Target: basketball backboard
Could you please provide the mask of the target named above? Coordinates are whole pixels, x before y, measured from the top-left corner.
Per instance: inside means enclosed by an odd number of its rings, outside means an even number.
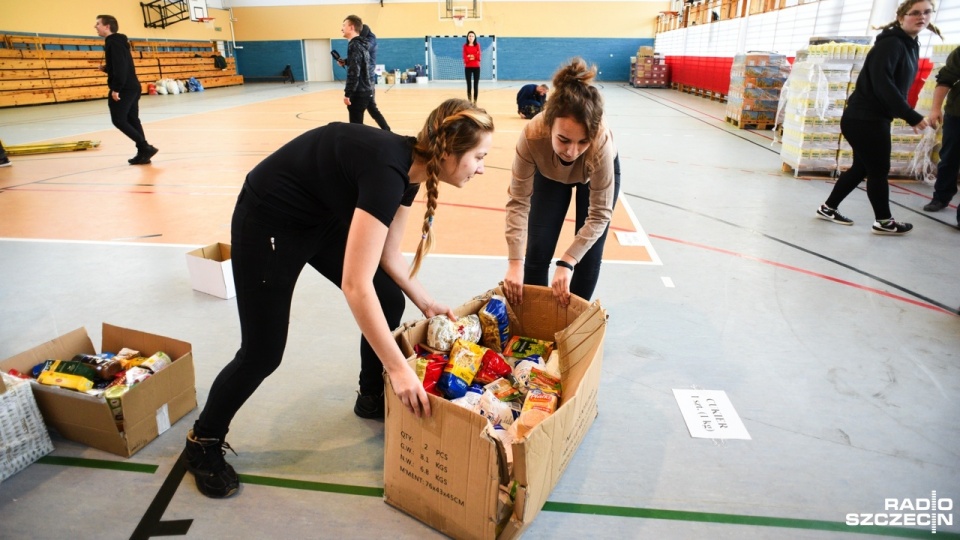
[[[441,21],[448,21],[453,20],[454,22],[466,20],[478,20],[482,19],[482,0],[438,0],[438,14]]]
[[[195,22],[209,17],[207,9],[207,4],[206,0],[187,0],[190,20]]]

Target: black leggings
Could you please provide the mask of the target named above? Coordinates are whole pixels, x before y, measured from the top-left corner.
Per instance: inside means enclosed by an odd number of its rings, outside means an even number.
[[[109,111],[113,125],[129,138],[134,141],[138,149],[144,149],[147,145],[144,132],[139,117],[139,111],[140,89],[124,89],[119,93],[120,97],[119,101],[114,101],[109,95],[107,99]]]
[[[575,191],[576,231],[583,227],[589,210],[589,184],[564,184],[545,177],[537,170],[534,177],[534,186],[528,219],[528,235],[524,266],[524,284],[549,286],[549,271],[564,220],[570,205],[571,195]],[[587,300],[591,299],[598,280],[605,240],[609,231],[609,224],[604,232],[576,265],[569,287],[572,293]],[[615,205],[620,185],[620,165],[618,155],[614,161],[614,175],[615,191],[613,204]]]
[[[466,67],[464,68],[467,90],[467,100],[475,102],[478,98],[478,88],[480,72],[480,68],[478,67],[474,68]],[[471,77],[473,82],[472,89],[473,94],[471,98]]]
[[[853,150],[853,159],[852,166],[840,175],[831,193],[825,202],[828,207],[836,209],[843,200],[866,178],[867,182],[867,194],[877,220],[883,220],[892,218],[889,202],[889,190],[888,179],[890,168],[890,156],[892,147],[890,131],[892,122],[884,120],[866,120],[854,119],[843,116],[841,120],[841,132],[849,142]]]
[[[235,414],[259,386],[280,364],[286,344],[293,291],[301,270],[308,264],[338,287],[341,283],[348,225],[328,216],[322,224],[308,228],[296,226],[264,209],[252,191],[244,186],[233,215],[231,235],[232,247],[232,265],[237,294],[236,299],[241,327],[241,345],[234,358],[217,376],[211,388],[206,404],[195,425],[195,431],[206,437],[224,438]],[[374,278],[374,287],[390,328],[399,326],[405,306],[405,298],[401,289],[382,269],[378,269]],[[365,338],[361,337],[361,368],[359,380],[360,390],[362,394],[379,394],[383,392],[382,364]]]

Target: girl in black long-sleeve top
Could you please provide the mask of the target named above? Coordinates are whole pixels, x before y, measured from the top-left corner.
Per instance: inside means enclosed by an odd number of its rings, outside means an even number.
[[[891,140],[890,131],[893,118],[902,118],[918,132],[928,126],[926,120],[907,103],[907,95],[917,73],[919,54],[918,35],[925,27],[940,35],[939,29],[929,23],[934,7],[929,0],[906,0],[897,8],[897,19],[883,27],[867,57],[841,119],[841,132],[853,148],[853,162],[851,168],[841,174],[829,197],[816,211],[819,218],[845,225],[852,225],[853,221],[837,211],[838,206],[863,180],[867,179],[867,193],[875,215],[872,231],[876,234],[901,235],[910,231],[913,225],[894,220],[890,211],[888,178],[890,169]]]

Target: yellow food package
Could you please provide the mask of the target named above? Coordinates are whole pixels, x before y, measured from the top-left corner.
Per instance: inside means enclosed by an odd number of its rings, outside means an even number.
[[[93,388],[93,383],[91,380],[81,376],[65,373],[60,373],[52,371],[42,371],[38,377],[38,382],[42,384],[76,390],[81,392],[85,392]]]

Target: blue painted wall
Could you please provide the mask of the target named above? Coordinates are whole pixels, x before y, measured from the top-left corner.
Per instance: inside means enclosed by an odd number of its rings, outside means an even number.
[[[246,77],[279,77],[285,66],[290,65],[296,80],[301,81],[305,80],[303,47],[301,40],[288,40],[284,41],[256,41],[236,42],[242,49],[236,49],[235,53],[238,73]]]
[[[589,62],[598,65],[598,81],[628,81],[631,56],[635,56],[639,46],[653,46],[655,39],[648,38],[497,38],[497,75],[499,80],[537,80],[548,81],[559,66],[573,56],[581,56]],[[285,65],[290,64],[297,80],[305,80],[303,50],[301,40],[283,41],[257,41],[237,42],[244,47],[236,51],[238,72],[245,76],[278,76]],[[378,39],[377,63],[385,64],[388,70],[411,68],[425,61],[423,37]],[[331,47],[345,57],[347,41],[343,39],[331,39]],[[345,80],[346,70],[335,65],[334,80]]]
[[[638,38],[627,39],[619,38],[497,38],[497,62],[498,80],[524,80],[549,81],[558,67],[573,56],[581,56],[588,62],[597,65],[599,73],[597,81],[628,81],[630,73],[630,56],[636,56],[639,46],[653,46],[655,40]]]
[[[423,65],[425,61],[424,38],[378,38],[378,42],[376,63],[385,65],[388,72],[396,69],[405,70],[418,64]],[[331,49],[338,51],[343,57],[347,57],[347,40],[341,39],[331,39]],[[337,81],[346,79],[346,69],[334,64],[334,77]]]

